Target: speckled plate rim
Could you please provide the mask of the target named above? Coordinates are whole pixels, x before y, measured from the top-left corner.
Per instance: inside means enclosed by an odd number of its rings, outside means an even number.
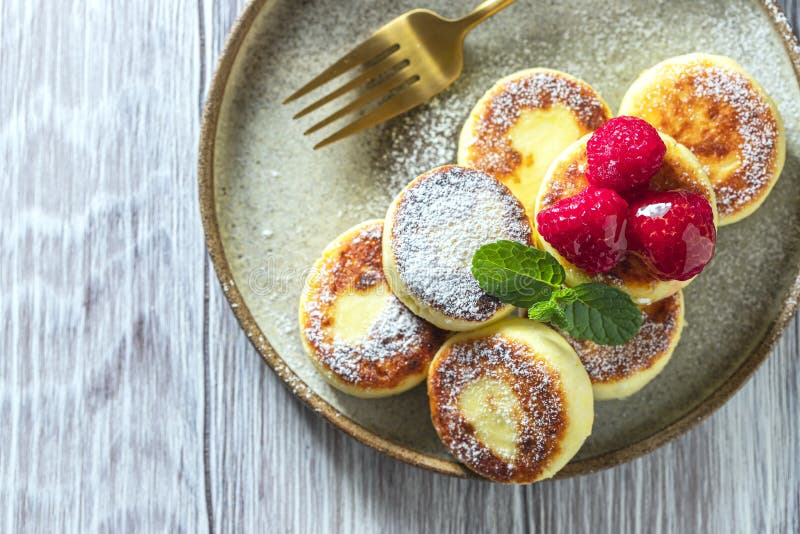
[[[243,42],[262,8],[273,0],[251,0],[234,24],[219,58],[203,111],[200,137],[198,165],[199,204],[207,249],[217,276],[225,289],[225,295],[237,320],[262,358],[277,374],[297,397],[335,426],[360,442],[401,461],[439,473],[461,477],[478,478],[461,464],[415,451],[378,435],[344,415],[317,394],[293,372],[272,347],[258,326],[233,280],[233,275],[225,254],[217,220],[214,187],[214,153],[218,121],[227,83]],[[564,478],[594,472],[632,460],[650,452],[683,434],[709,416],[739,390],[756,369],[768,356],[797,310],[800,299],[800,264],[795,280],[784,300],[781,311],[757,346],[748,356],[730,378],[684,415],[652,436],[597,456],[569,463],[555,477]],[[800,45],[780,7],[772,0],[759,0],[779,35],[792,62],[796,77],[800,77]]]

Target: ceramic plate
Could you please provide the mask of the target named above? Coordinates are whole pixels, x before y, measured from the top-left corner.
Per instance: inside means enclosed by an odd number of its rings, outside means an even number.
[[[303,137],[302,132],[332,106],[298,122],[290,119],[309,99],[283,107],[280,101],[386,21],[421,4],[417,1],[320,1],[256,0],[247,7],[231,34],[214,77],[204,117],[200,154],[200,203],[209,251],[223,288],[243,329],[265,360],[300,398],[338,427],[363,442],[409,463],[448,474],[467,475],[441,445],[431,424],[425,387],[385,400],[361,400],[336,392],[319,377],[302,350],[296,321],[298,300],[307,269],[330,240],[359,221],[383,216],[391,199],[407,182],[430,168],[455,161],[459,130],[476,100],[500,77],[528,67],[552,67],[575,75],[591,83],[615,110],[628,86],[642,70],[670,56],[696,51],[732,56],[756,77],[778,104],[787,130],[787,158],[782,177],[762,208],[744,221],[720,230],[716,260],[685,292],[687,325],[676,353],[662,374],[644,389],[626,400],[597,402],[593,434],[560,476],[584,473],[632,459],[669,441],[715,410],[738,389],[768,353],[797,307],[800,248],[800,97],[796,72],[800,50],[780,12],[769,1],[589,1],[537,2],[520,0],[477,28],[466,39],[464,75],[452,86],[429,103],[395,120],[315,152],[311,148],[320,138]],[[423,5],[452,18],[464,14],[476,2],[425,1]]]

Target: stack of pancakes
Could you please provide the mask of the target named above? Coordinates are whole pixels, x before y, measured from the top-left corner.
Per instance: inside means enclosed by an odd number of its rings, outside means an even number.
[[[337,389],[362,398],[399,394],[427,379],[433,423],[442,441],[457,459],[482,476],[501,482],[528,483],[552,476],[572,458],[592,430],[594,399],[625,398],[642,388],[665,367],[679,339],[684,320],[683,282],[657,280],[632,256],[610,272],[592,277],[564,259],[536,234],[535,213],[586,188],[586,143],[591,133],[612,117],[609,107],[590,85],[567,74],[547,69],[530,69],[499,80],[476,104],[461,132],[457,164],[436,168],[414,179],[393,201],[384,220],[367,221],[347,231],[327,247],[309,275],[300,303],[300,330],[305,349],[322,376]],[[651,190],[685,189],[704,195],[714,208],[718,225],[734,223],[752,213],[764,200],[782,171],[786,141],[777,108],[757,82],[731,59],[695,53],[665,61],[644,72],[626,93],[619,114],[639,116],[657,127],[667,147],[663,167],[651,182]],[[621,288],[641,305],[643,324],[637,336],[622,346],[600,346],[526,319],[508,317],[515,309],[484,292],[470,272],[472,256],[480,246],[500,240],[536,245],[554,255],[566,269],[568,286],[596,279]]]

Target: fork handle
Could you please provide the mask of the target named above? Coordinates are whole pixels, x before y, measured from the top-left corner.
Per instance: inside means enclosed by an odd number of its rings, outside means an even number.
[[[468,32],[478,24],[490,17],[502,9],[512,4],[515,0],[486,0],[477,7],[469,14],[459,19],[458,22],[462,24],[464,33]]]

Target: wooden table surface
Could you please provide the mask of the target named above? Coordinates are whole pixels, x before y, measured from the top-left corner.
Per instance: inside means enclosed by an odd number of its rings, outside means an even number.
[[[796,319],[773,354],[729,403],[690,433],[644,458],[595,475],[520,488],[443,477],[397,462],[359,444],[323,421],[293,396],[259,358],[236,323],[207,259],[197,206],[196,157],[201,106],[218,53],[244,0],[104,0],[55,2],[44,0],[0,0],[0,175],[6,206],[0,215],[0,530],[9,533],[23,531],[84,532],[88,531],[453,532],[469,531],[604,532],[800,532],[800,365]],[[798,4],[781,1],[797,29]]]

